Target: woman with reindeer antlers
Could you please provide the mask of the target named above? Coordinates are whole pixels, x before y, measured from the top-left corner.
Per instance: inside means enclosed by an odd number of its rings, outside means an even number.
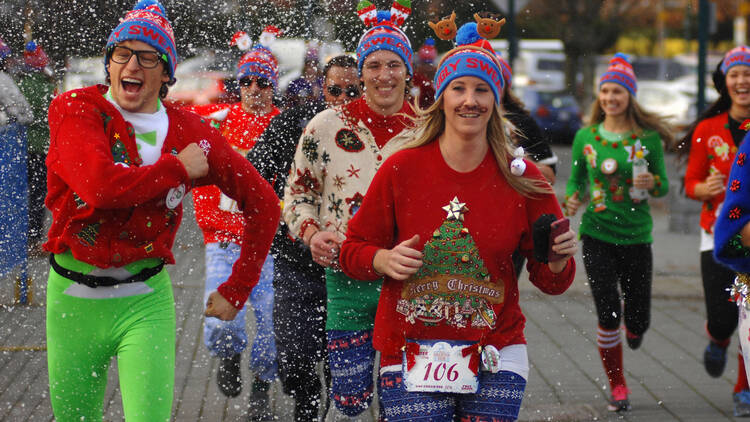
[[[550,186],[533,163],[523,158],[523,151],[516,151],[504,131],[500,105],[504,82],[497,58],[486,39],[497,35],[503,21],[464,24],[459,31],[449,28],[454,18],[437,26],[436,34],[442,39],[456,38],[458,46],[447,53],[439,65],[435,78],[436,101],[429,109],[418,112],[418,136],[402,150],[390,157],[376,174],[357,214],[350,220],[340,259],[344,272],[358,280],[372,280],[385,276],[375,321],[374,345],[381,353],[380,388],[381,418],[390,422],[420,420],[442,421],[465,420],[513,421],[517,419],[529,371],[523,316],[518,300],[518,287],[511,256],[517,246],[527,256],[530,281],[547,294],[562,294],[571,284],[575,273],[576,233],[564,228],[558,236],[550,236],[550,223],[563,215]],[[538,260],[534,245],[545,251]]]

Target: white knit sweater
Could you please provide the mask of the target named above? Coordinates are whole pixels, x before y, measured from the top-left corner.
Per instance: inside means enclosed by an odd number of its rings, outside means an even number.
[[[364,196],[377,170],[386,159],[413,138],[413,131],[405,130],[396,135],[381,148],[377,145],[371,132],[360,119],[355,121],[344,113],[341,107],[323,110],[309,122],[299,141],[284,193],[284,206],[282,215],[288,226],[291,234],[301,238],[306,228],[311,224],[322,230],[334,232],[344,239],[348,223],[361,204]]]

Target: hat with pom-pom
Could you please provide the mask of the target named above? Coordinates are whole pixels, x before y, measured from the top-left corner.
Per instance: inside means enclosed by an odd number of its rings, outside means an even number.
[[[626,54],[617,52],[610,61],[606,72],[600,77],[599,86],[600,87],[605,83],[611,82],[619,84],[628,90],[632,96],[635,96],[637,91],[637,86],[636,77],[628,56]]]
[[[448,85],[454,79],[466,76],[472,76],[481,79],[489,85],[494,95],[496,103],[500,103],[505,82],[500,64],[493,49],[487,39],[496,37],[506,20],[498,20],[493,17],[483,17],[478,14],[474,15],[476,22],[466,23],[455,31],[455,13],[437,24],[429,23],[440,39],[449,40],[455,35],[456,47],[448,52],[439,63],[435,76],[434,83],[436,91],[435,96],[436,101]]]
[[[29,69],[36,70],[43,70],[49,63],[48,57],[42,48],[33,40],[26,43],[23,55],[25,64]]]
[[[141,41],[153,47],[161,54],[162,58],[167,65],[167,70],[170,77],[170,82],[174,82],[177,59],[176,46],[172,27],[166,16],[166,11],[158,0],[140,0],[131,11],[130,10],[109,36],[106,46],[108,53],[105,59],[105,68],[112,48],[117,43],[130,40]]]
[[[724,57],[722,61],[721,68],[722,73],[726,74],[730,68],[737,65],[741,65],[750,66],[750,47],[743,45],[734,48],[729,51]]]
[[[278,84],[278,61],[271,51],[262,44],[257,44],[242,56],[239,61],[238,66],[237,79],[239,80],[245,77],[254,76],[269,79],[272,83],[275,91]]]
[[[420,62],[424,63],[433,64],[437,56],[437,50],[435,46],[435,40],[432,38],[427,38],[423,46],[419,48],[417,55]]]
[[[390,11],[378,11],[374,5],[368,0],[361,0],[357,7],[357,13],[364,24],[371,27],[360,38],[356,52],[358,61],[358,70],[361,74],[362,67],[366,57],[373,52],[381,50],[388,50],[398,55],[404,62],[409,74],[412,75],[412,59],[413,53],[410,41],[400,27],[411,12],[411,0],[395,0]]]

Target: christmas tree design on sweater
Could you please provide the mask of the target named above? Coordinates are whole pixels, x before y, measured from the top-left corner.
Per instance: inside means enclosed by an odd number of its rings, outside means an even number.
[[[425,244],[423,252],[423,264],[417,273],[404,283],[401,297],[397,306],[397,311],[405,316],[406,320],[413,324],[418,320],[427,325],[445,324],[459,328],[494,328],[496,324],[496,316],[492,306],[504,301],[504,285],[502,281],[491,282],[489,272],[485,266],[469,230],[463,225],[464,215],[469,209],[455,197],[444,209],[447,213],[447,217],[433,233],[432,238]]]

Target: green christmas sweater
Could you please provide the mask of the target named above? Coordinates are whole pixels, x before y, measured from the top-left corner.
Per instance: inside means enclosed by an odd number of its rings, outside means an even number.
[[[657,132],[649,130],[617,136],[610,133],[602,134],[600,124],[579,129],[574,139],[571,158],[572,164],[571,174],[566,187],[566,199],[577,193],[580,200],[588,198],[590,202],[582,217],[579,232],[605,242],[616,244],[632,244],[651,243],[653,222],[647,200],[631,199],[633,164],[636,152],[640,150],[648,163],[648,171],[654,175],[654,188],[649,192],[650,196],[659,197],[666,195],[668,188],[668,182],[661,139]]]

